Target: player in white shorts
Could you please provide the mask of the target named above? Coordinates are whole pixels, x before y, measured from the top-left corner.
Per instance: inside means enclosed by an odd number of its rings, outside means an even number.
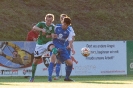
[[[52,38],[55,36],[54,31],[54,27],[55,27],[52,23],[54,20],[54,15],[52,14],[47,14],[45,17],[45,22],[40,22],[33,27],[34,32],[35,31],[39,31],[39,35],[37,41],[37,42],[34,53],[34,59],[32,65],[32,75],[29,81],[32,82],[34,81],[35,74],[37,66],[38,63],[41,58],[41,57],[46,50],[52,51],[53,55],[50,57],[56,59],[57,50],[52,43]]]

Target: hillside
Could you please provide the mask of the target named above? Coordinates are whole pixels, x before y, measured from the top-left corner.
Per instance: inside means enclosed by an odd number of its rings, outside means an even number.
[[[81,0],[33,0],[1,0],[0,3],[0,40],[3,41],[24,41],[28,32],[32,27],[32,23],[36,23],[40,21],[43,21],[46,14],[48,13],[52,13],[55,15],[55,19],[54,24],[59,23],[59,14],[64,13],[70,16],[72,20],[72,25],[75,30],[76,36],[76,40],[79,41],[95,41],[100,40],[98,41],[105,40],[132,40],[133,38],[132,31],[133,33],[133,5],[132,0]]]

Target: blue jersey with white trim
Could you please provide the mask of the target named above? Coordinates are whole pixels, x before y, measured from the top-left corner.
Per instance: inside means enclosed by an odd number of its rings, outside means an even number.
[[[58,37],[53,39],[53,42],[56,47],[62,47],[66,48],[65,43],[68,38],[70,34],[69,27],[67,27],[69,28],[65,30],[61,28],[63,27],[60,25],[58,26],[56,25],[55,29],[56,27],[55,32],[56,33]]]
[[[56,26],[61,26],[63,24],[56,24]]]
[[[73,36],[75,36],[74,30],[73,30],[72,26],[68,26],[70,27],[66,30],[68,30],[73,33]],[[66,39],[65,46],[67,47],[69,45],[69,41],[67,40]],[[56,24],[56,27],[58,27],[62,25],[63,24]]]

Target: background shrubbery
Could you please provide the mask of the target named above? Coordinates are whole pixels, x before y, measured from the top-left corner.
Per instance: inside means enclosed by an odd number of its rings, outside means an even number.
[[[76,41],[90,41],[117,40],[132,40],[133,38],[133,5],[132,0],[1,0],[0,3],[0,41],[24,41],[29,30],[31,30],[33,22],[34,23],[36,23],[40,21],[43,21],[46,14],[48,13],[52,13],[55,15],[55,19],[54,24],[61,22],[59,20],[59,16],[62,12],[70,16],[72,20],[72,25],[75,30],[76,36]]]

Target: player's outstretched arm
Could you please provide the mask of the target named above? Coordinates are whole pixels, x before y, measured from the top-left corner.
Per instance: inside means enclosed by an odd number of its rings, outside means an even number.
[[[32,30],[35,31],[42,31],[43,35],[44,34],[46,33],[46,29],[43,28],[43,29],[36,26],[34,26]]]
[[[73,56],[75,53],[75,51],[73,47],[73,40],[69,41],[69,47],[71,48],[72,54]]]
[[[51,36],[53,38],[57,38],[59,36],[56,34],[52,33]]]

